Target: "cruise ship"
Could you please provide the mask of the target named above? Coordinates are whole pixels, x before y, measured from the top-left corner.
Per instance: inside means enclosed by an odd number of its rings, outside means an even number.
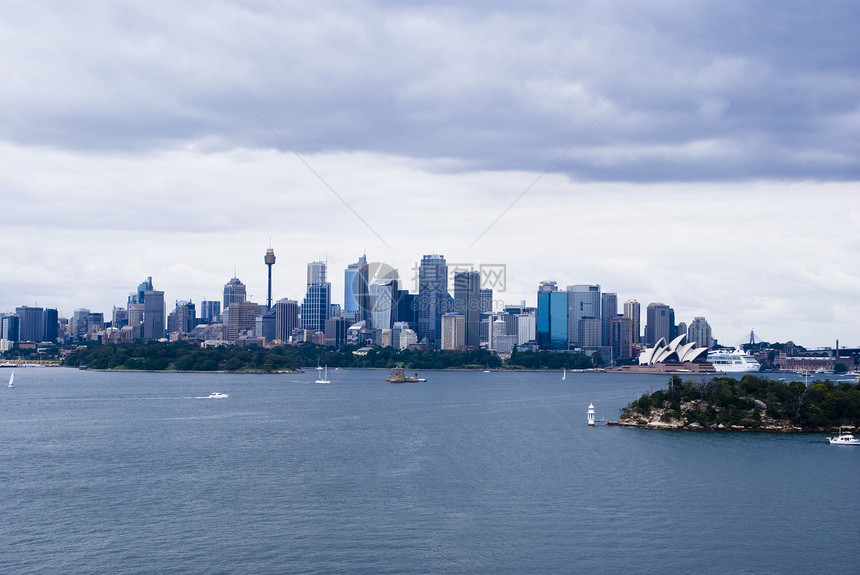
[[[760,370],[761,366],[757,360],[751,355],[740,349],[736,349],[732,351],[724,350],[718,350],[710,351],[707,356],[707,361],[713,364],[715,370],[729,373],[746,372],[755,372]]]

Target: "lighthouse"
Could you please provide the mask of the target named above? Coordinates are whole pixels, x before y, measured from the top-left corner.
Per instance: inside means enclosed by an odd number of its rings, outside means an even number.
[[[595,409],[593,403],[588,406],[587,419],[589,427],[590,426],[594,426],[595,424]]]

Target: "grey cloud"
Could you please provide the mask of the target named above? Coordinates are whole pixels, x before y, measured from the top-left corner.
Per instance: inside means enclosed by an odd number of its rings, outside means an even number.
[[[420,158],[455,158],[471,170],[541,170],[602,112],[607,114],[555,169],[583,181],[697,181],[768,178],[853,180],[860,172],[852,152],[858,146],[857,67],[860,51],[853,39],[860,8],[852,2],[755,4],[691,3],[474,3],[464,7],[456,3],[299,3],[259,2],[247,5],[222,2],[202,5],[102,3],[4,8],[4,70],[13,80],[3,97],[0,121],[5,141],[70,149],[143,151],[196,144],[220,150],[242,147],[282,148],[255,114],[260,114],[299,152],[366,151]],[[689,153],[714,141],[728,152]]]

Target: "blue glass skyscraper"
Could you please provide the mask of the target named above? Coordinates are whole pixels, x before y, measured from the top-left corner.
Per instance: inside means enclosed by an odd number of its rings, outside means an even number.
[[[418,309],[418,340],[426,340],[431,343],[435,343],[437,348],[441,343],[441,316],[447,305],[448,296],[447,285],[447,264],[443,255],[433,254],[423,256],[419,268],[419,291],[417,303]]]
[[[556,350],[568,350],[568,317],[569,311],[568,298],[569,292],[559,292],[556,282],[546,281],[540,284],[537,296],[538,305],[537,314],[537,342],[541,349]]]

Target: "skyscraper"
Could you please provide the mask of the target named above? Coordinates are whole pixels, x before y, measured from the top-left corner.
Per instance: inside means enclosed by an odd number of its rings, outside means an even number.
[[[25,342],[40,342],[44,340],[44,309],[40,307],[35,307],[23,306],[16,308],[16,314],[19,319],[19,337],[18,341]]]
[[[216,323],[221,313],[221,302],[213,300],[204,300],[200,302],[200,312],[199,316],[202,322],[207,324]]]
[[[242,337],[248,337],[254,335],[256,324],[256,320],[260,306],[252,302],[234,302],[229,309],[228,318],[225,327],[225,338],[229,341],[237,341]]]
[[[53,342],[57,341],[59,333],[58,332],[58,324],[59,318],[57,309],[49,308],[44,309],[44,341]]]
[[[325,320],[330,318],[331,300],[331,284],[326,281],[326,262],[317,261],[308,264],[307,275],[307,291],[301,307],[301,325],[303,329],[322,332],[325,328]]]
[[[144,305],[143,320],[143,330],[142,337],[146,339],[160,339],[165,337],[165,322],[166,316],[164,302],[164,291],[147,290],[144,294],[143,307]]]
[[[371,281],[368,289],[369,293],[370,308],[368,311],[370,327],[374,329],[390,329],[393,324],[397,293],[398,281],[394,278],[376,278]]]
[[[420,341],[425,339],[439,347],[441,343],[441,316],[447,306],[448,294],[447,280],[448,280],[447,264],[443,255],[431,254],[423,256],[419,266],[418,323],[418,336]]]
[[[186,334],[192,331],[196,325],[196,307],[194,303],[186,301],[176,301],[175,308],[168,316],[168,333]]]
[[[625,300],[623,315],[631,320],[631,333],[632,343],[636,344],[640,343],[641,334],[640,327],[640,305],[638,301],[634,299]]]
[[[223,295],[223,309],[225,310],[233,303],[242,303],[246,301],[246,286],[238,278],[234,277],[224,286]]]
[[[479,335],[481,310],[480,277],[480,271],[454,272],[454,313],[463,315],[465,323],[464,346],[478,349],[480,345]]]
[[[569,317],[568,292],[560,292],[555,281],[541,281],[537,296],[537,315],[536,326],[537,342],[541,349],[554,350],[568,350],[568,337]]]
[[[274,339],[284,342],[289,341],[294,330],[299,327],[298,316],[298,302],[294,300],[285,299],[280,300],[274,305],[275,313],[275,328]]]
[[[75,310],[72,321],[71,330],[71,334],[76,341],[80,340],[86,337],[89,332],[90,310],[82,307],[81,309]],[[138,295],[134,294],[130,299],[137,299]],[[142,309],[143,304],[135,304],[141,306]],[[131,304],[129,304],[129,308],[131,309]],[[142,313],[140,319],[142,322]]]
[[[697,347],[705,347],[709,348],[713,347],[713,340],[711,327],[704,317],[699,316],[694,318],[687,330],[687,342],[695,342]]]
[[[611,337],[610,328],[610,321],[618,315],[618,299],[616,293],[604,292],[601,296],[601,310],[600,314],[601,322],[601,346],[610,346]]]
[[[674,311],[668,305],[661,303],[650,303],[647,307],[646,315],[647,315],[645,334],[645,345],[654,346],[662,337],[668,342],[673,339],[674,327]]]
[[[463,314],[457,313],[444,313],[441,318],[441,333],[440,348],[444,350],[456,350],[460,349],[466,345],[465,341],[466,335],[466,320]]]
[[[610,319],[610,342],[613,357],[617,359],[629,359],[632,355],[632,321],[629,317],[618,316]]]
[[[588,344],[580,341],[580,321],[584,319],[598,319],[598,331],[600,324],[601,297],[599,285],[575,285],[566,287],[569,295],[569,322],[568,331],[570,348],[583,346]],[[592,326],[587,332],[593,335],[594,331]],[[597,333],[598,342],[602,341],[601,335]]]
[[[361,255],[356,263],[349,264],[345,270],[344,275],[344,306],[343,311],[347,314],[351,314],[358,321],[366,320],[369,306],[369,289],[368,266],[365,255]]]
[[[137,289],[136,296],[130,297],[128,302],[140,303],[144,303],[145,293],[147,291],[153,290],[152,278],[150,276],[144,281],[140,283]]]
[[[132,302],[128,304],[127,316],[128,320],[128,326],[132,328],[132,338],[137,339],[143,337],[143,321],[145,308],[145,304]],[[77,321],[77,316],[78,312],[76,310],[75,315],[75,321]]]
[[[2,333],[0,333],[0,339],[16,342],[19,341],[19,317],[13,314],[9,314],[2,317]]]

